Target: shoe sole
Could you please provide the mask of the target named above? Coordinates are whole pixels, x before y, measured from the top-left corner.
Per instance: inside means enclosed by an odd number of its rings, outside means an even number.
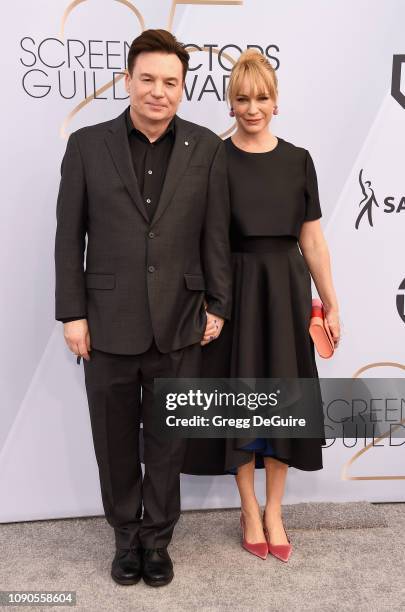
[[[169,578],[160,580],[151,580],[147,578],[144,575],[143,578],[144,582],[149,586],[155,587],[164,586],[168,584],[173,580],[174,576],[174,574],[172,574]]]
[[[112,573],[111,572],[111,576],[114,581],[118,584],[126,586],[133,585],[137,584],[141,579],[142,576],[138,576],[137,578],[132,578],[124,579],[118,578]]]

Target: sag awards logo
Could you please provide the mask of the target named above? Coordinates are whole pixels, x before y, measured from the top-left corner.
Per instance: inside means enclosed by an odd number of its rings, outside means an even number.
[[[368,221],[368,227],[374,227],[373,221],[379,212],[390,214],[393,213],[398,214],[405,210],[405,196],[398,197],[392,196],[386,196],[383,200],[384,207],[381,207],[373,189],[371,181],[367,176],[366,180],[363,175],[363,169],[361,169],[358,178],[362,194],[359,204],[360,209],[355,224],[355,228],[359,230],[359,224],[363,221],[362,225],[367,225]],[[401,90],[401,77],[403,64],[405,64],[405,55],[398,54],[393,56],[391,87],[391,94],[401,107],[405,109],[405,95]]]
[[[361,222],[367,227],[373,227],[374,213],[377,218],[377,212],[392,213],[399,213],[405,209],[405,196],[400,197],[388,196],[382,200],[384,207],[380,206],[380,201],[376,196],[370,179],[363,176],[363,168],[359,174],[359,180],[362,196],[359,204],[360,210],[355,223],[356,230]],[[363,481],[392,481],[405,480],[405,473],[367,474],[367,461],[360,470],[360,474],[352,474],[353,466],[364,458],[365,454],[376,453],[389,444],[390,431],[386,431],[357,451],[346,462],[343,466],[341,473],[342,480]],[[363,377],[368,372],[373,372],[372,376],[377,376],[381,371],[383,376],[393,378],[405,375],[405,364],[391,361],[382,361],[364,365],[353,374],[353,378]],[[405,96],[400,89],[402,64],[405,64],[405,55],[395,55],[393,61],[391,95],[399,103],[401,107],[405,109]],[[396,308],[401,319],[405,324],[405,277],[398,287],[396,298]],[[402,419],[396,428],[405,426],[405,419]]]
[[[387,214],[398,214],[405,210],[405,196],[398,197],[392,196],[386,196],[383,200],[383,207],[380,206],[370,180],[366,180],[363,175],[363,169],[361,169],[358,177],[362,195],[362,197],[359,203],[360,211],[358,214],[355,224],[355,228],[359,229],[360,222],[364,219],[363,225],[367,225],[367,221],[369,227],[374,227],[373,222],[377,209]]]
[[[72,12],[79,7],[91,9],[93,0],[74,0],[66,8],[61,18],[60,31],[57,36],[40,37],[25,35],[20,40],[20,63],[23,69],[21,80],[23,90],[28,97],[40,100],[53,96],[72,101],[74,104],[61,129],[63,137],[68,123],[84,106],[95,101],[120,100],[128,99],[127,91],[117,85],[125,75],[128,51],[133,38],[147,28],[146,21],[139,9],[128,0],[117,0],[105,1],[106,8],[113,11],[120,5],[129,10],[131,22],[137,27],[131,28],[131,40],[117,40],[115,33],[107,41],[93,36],[86,39],[74,35],[64,36]],[[186,102],[225,101],[226,88],[231,69],[240,53],[247,48],[256,48],[269,59],[275,69],[279,68],[279,45],[249,43],[243,47],[233,42],[223,44],[184,40],[191,57],[190,65],[185,84],[185,98]],[[218,5],[243,5],[243,0],[170,0],[160,0],[163,10],[166,4],[168,11],[167,21],[157,26],[172,31],[177,5],[188,6],[207,5],[207,25],[209,30],[211,7]],[[108,15],[104,16],[108,24]]]

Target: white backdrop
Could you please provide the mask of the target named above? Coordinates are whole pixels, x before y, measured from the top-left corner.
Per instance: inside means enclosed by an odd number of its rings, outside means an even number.
[[[194,49],[187,84],[188,96],[178,114],[223,134],[233,126],[221,96],[231,63],[247,45],[258,45],[278,70],[280,115],[274,119],[273,132],[311,151],[317,169],[323,213],[322,223],[329,244],[343,323],[342,344],[331,362],[317,361],[321,377],[379,376],[400,378],[405,374],[404,339],[405,332],[403,242],[405,223],[403,145],[405,133],[405,109],[391,94],[393,57],[405,52],[403,36],[405,5],[402,0],[330,0],[276,1],[268,0],[221,1],[209,0],[133,0],[25,0],[7,5],[8,20],[2,22],[2,181],[0,260],[2,269],[1,333],[0,522],[103,514],[84,385],[83,365],[79,367],[63,341],[62,324],[54,322],[54,267],[53,256],[56,199],[61,160],[70,131],[117,116],[128,105],[120,74],[125,67],[127,44],[146,27],[170,28],[182,42],[206,48],[205,52]],[[359,442],[349,449],[339,439],[324,450],[324,469],[313,473],[290,468],[285,503],[315,500],[405,501],[404,446],[389,446],[386,438],[373,447]],[[233,477],[182,477],[183,508],[228,507],[239,504]],[[374,190],[373,227],[364,215],[357,230],[355,224],[363,196],[359,178],[361,169],[364,194]]]

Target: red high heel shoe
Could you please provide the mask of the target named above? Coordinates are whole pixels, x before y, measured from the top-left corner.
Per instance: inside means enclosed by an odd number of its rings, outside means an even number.
[[[242,531],[242,547],[252,554],[259,557],[264,560],[266,560],[268,553],[268,547],[267,542],[253,543],[249,543],[245,538],[245,524],[243,514],[241,514],[240,519],[240,523]]]
[[[265,524],[265,512],[263,515],[263,527],[268,547],[268,552],[280,560],[284,562],[288,562],[292,552],[292,546],[289,538],[284,528],[284,530],[289,544],[274,545],[270,543],[270,539],[268,530]]]

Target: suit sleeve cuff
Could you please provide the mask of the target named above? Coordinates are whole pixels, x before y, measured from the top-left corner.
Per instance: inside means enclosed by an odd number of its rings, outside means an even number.
[[[228,309],[224,307],[216,302],[207,302],[207,309],[206,309],[209,313],[220,317],[226,320],[230,320],[231,318],[231,313],[229,307]]]
[[[87,315],[81,315],[83,316],[68,317],[58,318],[55,320],[61,321],[59,322],[65,323],[73,321],[87,318]]]

